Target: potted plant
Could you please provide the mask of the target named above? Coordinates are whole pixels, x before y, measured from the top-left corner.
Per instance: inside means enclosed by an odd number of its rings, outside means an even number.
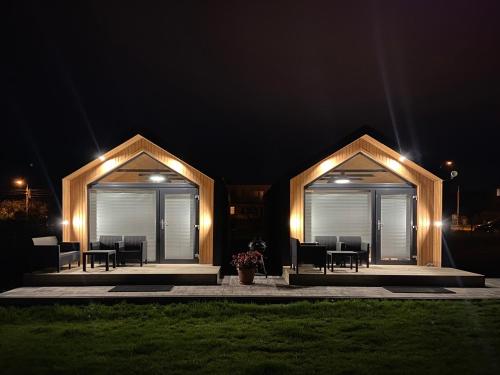
[[[250,250],[233,255],[232,259],[231,264],[237,268],[238,272],[239,280],[241,284],[248,285],[253,284],[253,282],[257,266],[261,262],[262,254],[259,252]]]

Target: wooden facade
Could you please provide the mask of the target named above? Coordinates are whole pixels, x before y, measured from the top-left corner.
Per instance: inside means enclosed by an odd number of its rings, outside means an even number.
[[[290,235],[302,241],[304,240],[304,190],[306,186],[327,172],[338,166],[355,155],[360,153],[380,164],[415,186],[417,191],[417,265],[424,265],[441,266],[442,206],[442,180],[410,160],[404,159],[400,154],[371,137],[367,135],[363,136],[312,166],[290,180]]]
[[[213,245],[214,181],[204,174],[140,135],[136,135],[126,142],[104,154],[102,158],[93,161],[63,179],[63,219],[65,224],[63,228],[63,241],[80,241],[82,250],[88,248],[88,226],[87,201],[89,185],[141,154],[145,153],[197,185],[199,190],[199,262],[203,264],[213,264]]]

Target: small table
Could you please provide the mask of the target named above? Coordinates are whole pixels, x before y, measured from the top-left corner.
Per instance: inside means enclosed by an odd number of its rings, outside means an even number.
[[[356,272],[358,272],[359,256],[358,252],[354,251],[340,251],[337,250],[333,251],[327,251],[327,254],[330,259],[331,263],[331,271],[333,272],[334,255],[347,256],[350,258],[350,267],[352,270],[353,266],[353,256],[355,259],[355,264]]]
[[[82,256],[83,254],[83,271],[86,271],[87,257],[87,256],[90,257],[91,263],[91,268],[94,268],[94,262],[95,256],[105,256],[105,259],[106,271],[109,271],[109,260],[110,256],[113,256],[113,268],[116,268],[116,250],[90,250],[86,251],[83,251]]]

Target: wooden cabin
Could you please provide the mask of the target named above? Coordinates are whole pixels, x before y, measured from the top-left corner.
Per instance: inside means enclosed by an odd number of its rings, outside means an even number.
[[[369,243],[371,248],[371,263],[380,264],[412,264],[441,267],[442,205],[442,180],[422,167],[368,135],[364,135],[310,167],[290,180],[290,236],[305,242],[314,242],[316,236],[360,236],[363,242]]]
[[[137,135],[89,163],[63,179],[63,241],[79,241],[83,250],[88,249],[90,241],[95,241],[104,235],[124,235],[147,236],[147,262],[152,263],[189,263],[214,264],[214,233],[213,229],[214,213],[214,181],[198,170],[140,135]]]

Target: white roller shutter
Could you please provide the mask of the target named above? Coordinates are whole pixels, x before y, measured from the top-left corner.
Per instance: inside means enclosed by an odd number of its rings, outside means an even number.
[[[353,192],[314,191],[305,193],[305,241],[309,242],[314,241],[315,236],[361,236],[363,242],[371,243],[371,229],[372,225],[371,202],[371,196],[369,192],[363,192],[359,191]]]
[[[381,195],[381,221],[382,225],[381,230],[381,259],[386,260],[409,260],[411,247],[411,226],[409,214],[411,201],[409,196],[405,194],[399,195]]]
[[[167,225],[165,229],[165,259],[193,259],[194,255],[195,235],[195,220],[196,216],[195,207],[195,200],[192,194],[165,194],[165,217]]]
[[[89,220],[90,241],[97,241],[100,235],[137,235],[146,236],[147,242],[147,257],[148,261],[156,261],[156,191],[152,191],[135,189],[102,189],[100,190],[90,190],[89,197],[90,222]]]

